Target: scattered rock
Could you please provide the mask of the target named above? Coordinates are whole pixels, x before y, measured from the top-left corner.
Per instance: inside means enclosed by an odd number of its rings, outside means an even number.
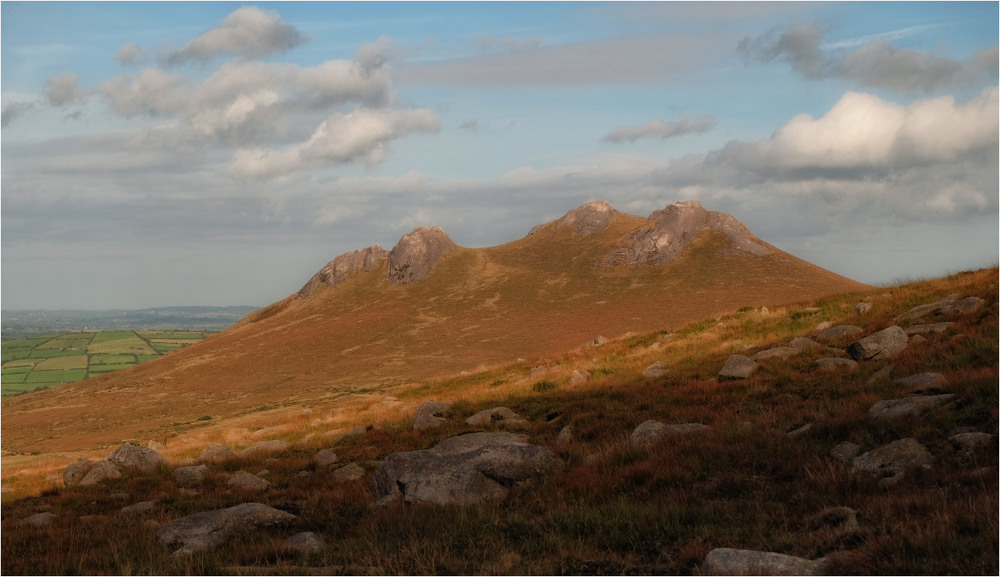
[[[866,314],[870,311],[872,307],[872,303],[868,302],[859,302],[855,308],[855,314],[860,315]]]
[[[790,438],[796,438],[801,436],[809,432],[813,427],[813,423],[808,423],[785,433]]]
[[[684,435],[701,431],[709,428],[708,426],[700,423],[689,423],[668,425],[655,420],[647,420],[636,427],[636,428],[630,436],[630,443],[634,446],[642,448],[648,448],[653,446],[666,437],[673,436]]]
[[[51,512],[41,512],[30,516],[20,521],[18,524],[24,526],[44,527],[51,526],[57,518],[57,515]]]
[[[564,426],[560,431],[557,436],[556,440],[558,443],[567,444],[573,442],[573,430],[571,426]]]
[[[169,465],[169,461],[156,451],[139,445],[135,443],[125,443],[108,456],[107,460],[117,465],[119,469],[126,470],[130,469],[139,471],[148,472],[153,470],[160,466],[165,466]]]
[[[574,370],[570,378],[570,384],[574,386],[582,385],[587,383],[589,379],[590,373],[586,371],[578,370]]]
[[[701,569],[702,573],[708,575],[820,575],[824,573],[825,563],[786,555],[778,553],[724,548],[716,548],[709,552],[704,559]]]
[[[599,346],[605,344],[609,340],[602,336],[597,336],[592,340],[585,343],[585,346]]]
[[[79,485],[84,486],[90,486],[95,485],[106,480],[113,480],[121,477],[121,473],[118,467],[114,463],[105,460],[95,462],[83,478],[80,480]]]
[[[470,503],[504,498],[512,485],[531,480],[541,480],[551,476],[561,469],[561,461],[548,449],[526,443],[526,436],[503,432],[491,433],[476,433],[447,438],[428,450],[390,454],[372,478],[372,490],[377,501],[382,504],[402,501],[408,503],[425,503],[441,505]]]
[[[854,459],[860,451],[860,446],[850,442],[845,441],[835,446],[830,452],[831,457],[841,462],[848,462]]]
[[[811,339],[804,337],[796,337],[789,342],[787,346],[793,348],[800,350],[809,350],[823,346],[821,344]]]
[[[741,355],[731,355],[718,375],[720,379],[729,379],[733,380],[742,379],[747,379],[759,369],[760,365],[748,357]]]
[[[906,348],[909,341],[905,331],[898,326],[894,325],[854,342],[847,347],[848,353],[855,361],[884,359],[889,358]]]
[[[824,321],[815,326],[815,330],[818,331],[822,331],[826,329],[830,328],[834,326],[834,322],[832,321]]]
[[[173,475],[175,480],[180,487],[187,488],[200,488],[209,473],[209,469],[207,465],[200,465],[180,467],[174,470]]]
[[[317,452],[314,457],[314,461],[319,468],[325,468],[334,463],[339,459],[338,455],[330,448],[324,448]]]
[[[838,532],[853,532],[860,529],[860,525],[857,518],[857,511],[849,507],[842,506],[824,509],[808,520],[808,524],[813,530],[824,529],[831,529]]]
[[[159,543],[165,547],[181,546],[177,553],[185,554],[217,547],[237,535],[249,532],[255,529],[288,525],[295,519],[295,515],[258,503],[245,503],[225,509],[202,512],[187,516],[162,525],[157,531],[156,536]]]
[[[869,378],[866,382],[866,386],[872,386],[878,383],[889,379],[891,376],[895,366],[894,364],[888,364],[873,374]]]
[[[883,477],[884,485],[890,485],[901,479],[908,471],[918,468],[929,468],[933,461],[933,457],[922,444],[912,438],[904,438],[870,451],[854,458],[852,462],[855,469],[878,477]]]
[[[756,353],[750,357],[753,361],[759,361],[773,358],[777,358],[782,360],[786,360],[800,353],[801,349],[788,346],[782,346],[763,350]]]
[[[656,361],[645,368],[642,374],[646,378],[652,379],[659,378],[665,375],[669,372],[666,366],[660,361]]]
[[[322,538],[312,532],[302,532],[288,538],[282,543],[281,548],[284,552],[288,553],[304,555],[319,553],[325,549],[326,545]]]
[[[918,416],[937,406],[950,402],[956,397],[952,394],[928,396],[915,396],[881,401],[874,404],[868,411],[869,417],[876,420],[887,420],[911,416]]]
[[[229,476],[226,484],[231,489],[254,491],[265,489],[271,485],[267,480],[246,471],[241,471],[236,472]]]
[[[203,463],[222,463],[236,458],[235,453],[227,445],[221,444],[212,444],[205,448],[199,456],[198,460]]]
[[[331,477],[336,481],[353,481],[363,478],[366,473],[364,469],[359,465],[355,463],[350,464],[337,469],[331,472]]]
[[[504,407],[496,407],[481,411],[467,418],[465,422],[467,426],[474,427],[482,427],[493,424],[497,424],[501,426],[518,425],[522,425],[527,421],[508,408]]]
[[[977,452],[985,449],[991,445],[993,440],[993,436],[987,433],[977,432],[970,432],[966,433],[960,433],[949,437],[949,441],[958,449],[958,453],[960,458],[966,461],[971,461]]]
[[[442,257],[458,247],[440,227],[421,227],[404,236],[400,240],[388,255],[388,279],[394,284],[404,284],[421,280],[432,272]]]
[[[946,331],[954,325],[954,322],[941,322],[937,323],[912,325],[906,329],[906,333],[910,336],[919,334],[924,335],[934,333],[942,333]]]
[[[284,452],[290,447],[290,443],[280,440],[269,440],[257,442],[246,448],[239,453],[239,456],[243,458],[264,456]]]
[[[817,340],[829,342],[861,334],[865,331],[860,327],[852,325],[837,325],[821,329],[814,335]]]
[[[63,482],[66,487],[71,487],[77,485],[94,466],[94,462],[89,460],[82,460],[71,464],[64,469],[63,476]]]
[[[948,386],[948,380],[940,373],[920,373],[895,380],[893,384],[907,388],[912,391],[938,389]]]
[[[414,422],[413,429],[418,431],[427,429],[441,424],[447,421],[444,416],[453,403],[431,400],[427,400],[419,406],[414,415]]]
[[[839,357],[827,357],[814,360],[820,371],[831,372],[842,370],[853,370],[858,367],[858,363],[850,359]]]
[[[120,511],[123,514],[130,514],[144,512],[152,510],[155,507],[156,501],[144,501],[123,507]]]
[[[898,323],[915,320],[928,315],[968,314],[976,311],[984,305],[985,301],[977,297],[968,297],[965,299],[959,300],[953,295],[936,302],[915,307],[893,319],[893,323]]]

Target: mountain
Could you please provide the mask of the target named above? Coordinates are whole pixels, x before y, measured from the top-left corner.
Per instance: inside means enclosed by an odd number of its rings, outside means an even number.
[[[3,401],[4,452],[87,450],[128,439],[161,439],[194,426],[229,427],[276,421],[320,404],[340,403],[367,396],[376,398],[464,371],[526,359],[536,360],[577,348],[599,336],[614,338],[628,333],[667,330],[745,307],[771,307],[870,288],[792,256],[760,240],[731,215],[709,211],[696,202],[679,202],[644,218],[619,212],[604,201],[587,203],[553,222],[535,227],[526,237],[500,246],[477,249],[459,247],[441,228],[420,228],[404,236],[390,252],[376,246],[342,255],[325,266],[295,294],[251,314],[217,336],[134,368]]]

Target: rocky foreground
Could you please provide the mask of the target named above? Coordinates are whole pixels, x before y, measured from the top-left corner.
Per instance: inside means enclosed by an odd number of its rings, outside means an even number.
[[[97,515],[47,510],[44,499],[37,501],[37,512],[21,506],[15,519],[5,509],[3,533],[111,522],[117,517],[143,520],[138,526],[172,559],[190,558],[256,539],[271,539],[285,569],[319,558],[338,546],[338,534],[329,527],[302,520],[282,496],[297,495],[307,501],[320,476],[323,482],[361,487],[365,506],[374,511],[405,507],[440,509],[452,515],[550,487],[571,486],[584,471],[629,468],[644,455],[660,455],[674,447],[709,447],[719,439],[755,435],[775,443],[825,448],[809,466],[794,473],[847,479],[837,486],[869,486],[888,495],[909,483],[920,483],[939,466],[951,467],[964,479],[996,495],[996,409],[976,427],[958,424],[968,420],[969,393],[955,393],[953,379],[971,376],[960,367],[950,371],[912,371],[944,343],[961,343],[971,337],[959,330],[984,313],[988,303],[980,297],[955,295],[914,307],[874,330],[851,324],[818,323],[810,333],[765,348],[730,343],[747,350],[729,356],[711,380],[721,386],[780,387],[811,376],[842,384],[863,373],[867,404],[859,413],[810,420],[785,431],[766,431],[754,422],[729,421],[718,424],[651,419],[611,436],[628,437],[625,444],[602,449],[587,441],[594,434],[574,424],[558,426],[554,436],[532,437],[559,424],[559,406],[540,416],[523,415],[506,406],[490,407],[464,417],[452,402],[428,399],[417,408],[403,435],[428,448],[385,452],[373,458],[342,458],[339,447],[369,437],[385,440],[393,433],[369,425],[313,452],[307,461],[288,460],[291,454],[301,455],[304,447],[281,439],[264,440],[236,452],[224,443],[208,446],[196,457],[172,464],[159,451],[163,446],[126,443],[100,461],[78,461],[63,470],[64,491],[107,491],[122,504],[116,513]],[[840,503],[787,522],[824,535],[819,556],[807,558],[752,548],[712,547],[688,570],[708,574],[821,574],[859,571],[867,537],[879,530],[874,520],[881,513],[848,506],[850,495],[830,499]],[[595,561],[563,567],[566,572],[660,572],[664,566],[604,564]],[[657,360],[635,377],[650,383],[667,382],[675,368]],[[400,569],[374,563],[322,569],[347,573],[393,573]],[[771,474],[708,481],[744,486],[778,481]],[[881,432],[862,445],[847,439],[858,426]],[[574,386],[586,386],[595,376],[592,371],[576,370],[569,377]],[[482,572],[518,572],[514,562],[482,566]],[[861,322],[870,314],[871,302],[861,302],[852,314]],[[238,504],[212,508],[219,494],[237,497]],[[273,482],[270,466],[284,467],[281,481]],[[982,536],[984,546],[996,545],[996,533]],[[901,396],[877,397],[878,391],[900,391]],[[940,423],[956,423],[941,436]],[[539,366],[531,372],[543,376],[549,367]],[[892,439],[893,430],[913,434]],[[927,359],[927,365],[942,366],[940,359]],[[287,469],[290,462],[301,463],[298,471]],[[654,348],[675,338],[667,334]],[[902,369],[895,361],[908,354]]]

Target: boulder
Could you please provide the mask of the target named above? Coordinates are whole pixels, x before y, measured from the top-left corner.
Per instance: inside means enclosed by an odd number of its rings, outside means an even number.
[[[566,444],[573,442],[573,428],[570,426],[564,426],[558,434],[556,439],[557,443]]]
[[[704,560],[701,569],[702,574],[711,575],[822,575],[825,569],[825,564],[821,561],[812,561],[807,559],[770,552],[724,548],[717,548],[710,551]]]
[[[570,378],[570,384],[574,386],[582,385],[587,383],[589,379],[590,373],[586,371],[578,370],[574,370]]]
[[[946,331],[954,325],[954,322],[938,322],[940,323],[921,324],[913,325],[907,328],[906,332],[908,336],[918,335],[923,335],[935,333],[942,333]]]
[[[216,547],[236,536],[262,528],[288,525],[295,519],[295,515],[258,503],[244,503],[230,508],[196,513],[164,524],[157,531],[156,536],[159,543],[167,547],[181,546],[177,553],[191,553]]]
[[[267,480],[246,471],[240,471],[236,472],[229,476],[226,483],[230,489],[253,491],[263,490],[267,488],[271,485]]]
[[[95,462],[88,460],[82,460],[71,464],[64,469],[63,476],[64,485],[68,487],[77,486],[80,482],[93,467]]]
[[[975,453],[987,449],[992,443],[993,439],[993,435],[981,432],[970,432],[956,434],[949,437],[949,441],[957,448],[959,457],[965,461],[969,461],[973,460]]]
[[[782,360],[786,360],[800,353],[801,349],[788,346],[781,347],[775,347],[763,350],[756,353],[750,357],[754,361],[759,361],[773,358],[777,358]]]
[[[339,459],[338,455],[330,448],[324,448],[317,452],[314,457],[314,461],[319,468],[325,468],[334,463]]]
[[[222,444],[212,444],[205,448],[199,456],[198,460],[203,463],[222,463],[236,458],[236,455],[229,446]]]
[[[388,279],[394,284],[403,284],[420,281],[432,272],[442,257],[458,247],[440,227],[420,227],[401,238],[397,244],[388,255]]]
[[[934,303],[926,304],[915,307],[893,319],[893,323],[900,323],[915,320],[930,315],[940,316],[954,314],[968,314],[976,311],[984,305],[985,301],[977,297],[968,297],[964,299],[958,300],[956,295],[951,295]]]
[[[895,367],[895,365],[891,363],[883,367],[873,374],[869,378],[866,382],[866,386],[871,386],[889,379],[890,378]]]
[[[363,478],[366,473],[364,469],[359,465],[355,463],[350,464],[339,468],[331,472],[332,479],[336,481],[353,481]]]
[[[17,525],[39,527],[44,527],[51,526],[57,518],[57,515],[51,512],[43,512],[34,514],[20,521]]]
[[[157,452],[161,452],[166,450],[166,446],[162,443],[154,440],[148,440],[146,446],[146,447]]]
[[[322,552],[325,549],[326,545],[323,539],[313,532],[302,532],[288,538],[282,543],[281,548],[284,552],[288,553],[304,555],[318,553]]]
[[[946,387],[948,383],[947,379],[940,373],[920,373],[895,380],[894,384],[908,389],[913,391],[935,389]]]
[[[375,473],[371,481],[373,493],[379,503],[386,504],[397,502],[434,504],[439,505],[476,503],[481,501],[501,499],[507,495],[511,487],[519,483],[549,478],[561,470],[561,460],[548,449],[526,443],[526,436],[504,432],[467,434],[449,438],[426,450],[390,454]]]
[[[860,451],[860,446],[850,442],[845,441],[835,446],[830,452],[830,456],[838,461],[846,463],[853,460],[857,456]]]
[[[876,420],[889,420],[904,417],[913,417],[918,416],[937,406],[950,402],[956,397],[952,394],[943,394],[928,396],[915,396],[881,401],[874,404],[868,411],[869,417]]]
[[[753,375],[759,369],[760,365],[753,360],[743,355],[730,355],[718,375],[720,379],[727,379],[731,380],[746,379]]]
[[[647,420],[636,427],[629,439],[632,445],[641,448],[648,448],[653,446],[664,438],[672,436],[679,436],[702,431],[709,428],[708,426],[700,423],[689,423],[668,425],[655,420]]]
[[[608,342],[608,339],[600,335],[585,343],[585,346],[599,346],[604,344]]]
[[[160,466],[165,466],[169,465],[169,461],[159,453],[149,448],[143,447],[135,443],[125,443],[108,456],[107,460],[117,465],[119,469],[126,470],[136,470],[146,472],[152,471]]]
[[[200,465],[180,467],[174,470],[173,475],[179,487],[191,489],[200,487],[209,474],[209,469],[207,465]]]
[[[850,359],[839,357],[827,357],[825,358],[816,359],[815,363],[820,371],[831,372],[842,370],[853,370],[858,367],[858,363]]]
[[[855,308],[855,314],[860,315],[866,314],[870,311],[872,307],[872,303],[863,301],[858,303]]]
[[[934,458],[923,445],[914,439],[910,438],[904,438],[870,451],[854,458],[852,462],[854,469],[874,476],[883,477],[887,485],[899,480],[909,471],[918,468],[929,468]]]
[[[836,325],[820,330],[814,335],[817,340],[828,342],[863,334],[864,330],[860,327],[852,325]]]
[[[243,458],[264,456],[284,452],[290,447],[290,443],[280,440],[267,440],[255,443],[240,452],[239,456]]]
[[[123,514],[131,514],[144,512],[152,510],[156,506],[156,501],[145,501],[139,502],[124,507],[119,511]]]
[[[84,486],[90,486],[95,485],[106,480],[113,480],[121,477],[121,473],[118,467],[114,463],[105,460],[95,462],[83,478],[80,480],[79,485]]]
[[[441,424],[446,422],[444,415],[452,405],[452,403],[432,400],[427,400],[419,406],[414,415],[414,422],[413,429],[418,431],[427,429]]]
[[[495,424],[502,426],[517,425],[525,424],[525,420],[507,407],[496,407],[478,412],[465,420],[466,425],[472,427],[484,427],[488,425]]]
[[[804,337],[795,337],[786,345],[789,347],[801,350],[809,350],[823,346],[814,340]]]
[[[656,361],[645,368],[642,374],[646,378],[652,379],[659,378],[665,375],[669,372],[666,366],[660,361]]]
[[[895,325],[854,342],[847,347],[848,354],[856,361],[884,359],[890,358],[907,347],[908,339],[905,330]]]

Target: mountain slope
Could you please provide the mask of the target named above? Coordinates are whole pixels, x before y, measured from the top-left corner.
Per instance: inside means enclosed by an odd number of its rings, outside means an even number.
[[[731,216],[708,211],[696,203],[679,203],[644,218],[619,213],[605,203],[595,201],[508,244],[475,250],[454,245],[440,229],[417,229],[388,254],[380,249],[330,263],[298,293],[255,313],[214,338],[135,368],[3,402],[4,451],[61,451],[90,449],[128,439],[163,438],[181,422],[220,426],[248,422],[265,412],[298,410],[316,403],[346,400],[355,395],[390,392],[425,380],[522,358],[535,359],[576,348],[600,335],[613,338],[625,333],[662,330],[749,306],[773,306],[868,288],[793,257],[756,238]]]

